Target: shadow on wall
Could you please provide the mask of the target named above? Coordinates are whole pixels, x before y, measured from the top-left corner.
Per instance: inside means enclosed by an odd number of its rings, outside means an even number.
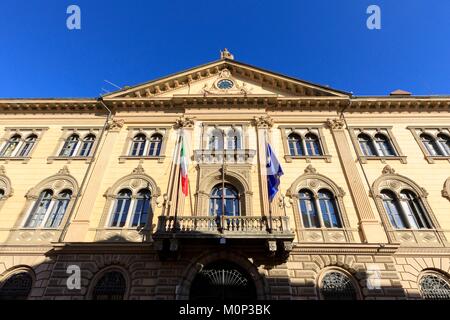
[[[231,298],[245,300],[265,299],[308,300],[320,299],[341,300],[372,299],[406,299],[405,292],[398,281],[394,284],[381,281],[365,270],[346,268],[341,265],[327,265],[316,272],[288,269],[287,265],[292,261],[291,257],[286,261],[267,254],[243,243],[232,243],[218,247],[209,243],[199,246],[188,246],[179,248],[179,255],[162,261],[151,243],[131,242],[122,237],[115,236],[107,240],[93,243],[73,243],[56,246],[45,254],[47,258],[43,263],[31,266],[19,265],[9,268],[0,274],[0,300],[29,299],[68,299],[79,300],[83,299],[106,300],[139,299],[174,299],[202,301],[219,301]],[[408,296],[409,299],[420,299],[420,296]]]

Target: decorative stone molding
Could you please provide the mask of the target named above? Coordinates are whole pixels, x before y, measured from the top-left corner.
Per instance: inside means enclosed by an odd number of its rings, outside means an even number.
[[[6,175],[6,171],[3,165],[1,165],[0,168],[0,189],[3,190],[3,195],[0,199],[0,210],[2,205],[2,204],[5,200],[13,195],[13,190],[11,186],[11,182],[9,178]]]
[[[134,170],[133,168],[132,174],[139,174],[137,175],[143,174],[145,173],[144,169],[141,164],[140,162],[139,164]]]
[[[158,199],[161,195],[161,191],[154,179],[144,173],[144,169],[140,163],[136,168],[132,170],[132,173],[118,180],[112,187],[108,188],[104,195],[106,202],[95,237],[97,241],[151,241],[151,232],[153,228],[152,221],[155,208],[157,207],[160,201]],[[117,195],[121,189],[127,189],[131,191],[132,195],[132,199],[136,199],[138,192],[143,189],[149,189],[151,194],[151,209],[146,226],[138,230],[137,227],[124,226],[123,228],[110,228],[108,225],[109,218]]]
[[[238,190],[240,199],[240,212],[242,216],[248,216],[252,215],[252,195],[251,180],[249,174],[252,166],[249,164],[230,164],[226,166],[225,182],[231,184]],[[195,215],[200,216],[209,214],[209,196],[212,189],[222,180],[221,167],[220,165],[208,165],[198,165],[199,184],[195,194],[195,208]]]
[[[369,161],[380,161],[381,163],[385,163],[392,160],[400,160],[400,162],[406,164],[407,162],[407,157],[403,153],[392,131],[392,126],[385,126],[381,127],[377,126],[349,126],[348,130],[353,146],[358,157],[361,163],[366,163]],[[372,155],[365,155],[362,150],[359,142],[358,137],[361,133],[367,136],[371,139],[370,143],[374,143],[376,134],[380,134],[388,139],[391,146],[394,152],[394,155],[387,156],[379,153]]]
[[[234,60],[234,55],[229,52],[227,48],[224,48],[223,52],[221,49],[220,54],[221,59],[227,59]]]
[[[448,178],[444,184],[444,189],[442,191],[442,196],[450,200],[450,178]]]
[[[390,175],[395,174],[396,174],[395,169],[394,170],[391,166],[387,165],[383,168],[382,173],[383,175],[392,174]]]
[[[305,168],[304,173],[307,174],[317,174],[317,170],[311,165],[309,165]]]
[[[285,161],[289,163],[296,159],[304,159],[308,164],[314,159],[322,159],[329,163],[332,157],[328,149],[323,131],[323,126],[309,126],[287,125],[281,125],[277,127],[280,129]],[[308,154],[305,140],[308,134],[311,134],[317,137],[320,148],[320,154],[316,155],[312,155]],[[301,140],[300,142],[304,151],[302,155],[298,154],[292,154],[289,145],[288,137],[292,134],[297,135]]]
[[[254,120],[254,125],[259,129],[268,129],[273,127],[274,121],[271,117],[266,115],[266,116],[255,117]]]
[[[107,130],[110,131],[120,131],[120,130],[124,125],[125,121],[122,119],[116,119],[112,118],[114,119],[110,119],[107,124]]]
[[[185,128],[193,128],[195,123],[194,121],[195,117],[186,117],[183,115],[175,121],[175,128],[180,128],[178,129]]]
[[[343,197],[345,196],[345,191],[340,187],[335,184],[332,180],[325,176],[318,173],[316,169],[311,165],[309,165],[304,169],[304,174],[298,177],[287,191],[287,196],[293,198],[294,204],[292,206],[294,213],[295,222],[299,240],[309,242],[353,242],[354,238],[353,235],[343,201]],[[304,228],[301,219],[301,214],[299,206],[299,199],[298,194],[301,189],[307,189],[312,192],[315,199],[318,199],[318,192],[323,189],[330,191],[335,197],[337,207],[342,223],[343,228],[339,229],[333,228]]]
[[[26,193],[25,197],[26,199],[25,204],[6,242],[9,243],[26,243],[31,244],[48,243],[58,241],[60,235],[69,218],[69,214],[72,210],[75,200],[79,195],[79,186],[77,181],[69,172],[68,168],[65,165],[58,173],[45,179]],[[56,199],[58,194],[65,190],[70,190],[72,194],[71,199],[66,209],[65,214],[58,228],[48,229],[40,227],[38,228],[24,228],[23,225],[39,197],[39,195],[45,190],[51,190],[53,193],[53,199]]]
[[[394,243],[399,242],[403,244],[419,245],[440,246],[447,241],[435,216],[432,209],[427,200],[428,192],[412,180],[395,172],[393,168],[387,165],[383,169],[380,177],[374,181],[369,195],[374,198],[375,202],[388,236],[389,242]],[[381,190],[388,190],[394,193],[397,199],[401,199],[401,191],[408,190],[416,194],[425,211],[425,212],[431,223],[432,229],[394,229],[391,223],[384,207],[381,195]]]
[[[345,124],[344,120],[340,119],[327,119],[326,123],[327,127],[333,130],[340,130],[344,129],[345,125]]]

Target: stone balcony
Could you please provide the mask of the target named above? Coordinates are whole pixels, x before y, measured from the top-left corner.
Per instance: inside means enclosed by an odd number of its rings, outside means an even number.
[[[216,151],[212,150],[202,149],[200,150],[194,150],[194,158],[198,163],[211,164],[221,164],[225,159],[225,163],[229,164],[234,163],[251,163],[256,153],[256,150],[252,149],[225,150]]]
[[[289,218],[285,216],[280,216],[269,218],[259,216],[227,216],[223,217],[223,228],[222,226],[222,218],[213,216],[183,216],[176,219],[172,216],[160,216],[158,221],[157,234],[175,234],[179,237],[189,237],[206,238],[215,237],[238,238],[289,238],[293,237],[293,233],[289,227]]]
[[[225,244],[229,248],[234,247],[242,249],[243,246],[248,247],[265,252],[275,258],[287,259],[292,248],[292,244],[294,239],[294,233],[289,227],[289,218],[284,216],[279,216],[270,218],[258,216],[227,216],[223,217],[207,216],[181,216],[176,219],[172,216],[159,216],[157,227],[153,237],[154,241],[154,248],[159,252],[161,259],[166,259],[171,256],[177,255],[181,247],[196,247],[200,244],[220,245],[223,249]]]

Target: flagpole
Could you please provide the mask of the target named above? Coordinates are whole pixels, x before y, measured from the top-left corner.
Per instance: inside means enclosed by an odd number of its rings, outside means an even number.
[[[220,131],[222,132],[222,207],[221,226],[221,231],[223,234],[224,230],[224,224],[225,204],[225,130]]]
[[[171,200],[174,184],[174,179],[175,179],[174,175],[176,171],[176,159],[178,152],[178,141],[180,136],[179,135],[179,131],[177,131],[177,137],[172,159],[172,164],[169,175],[169,183],[167,193],[168,200],[165,208],[165,212],[163,212],[169,216],[170,216]]]
[[[272,233],[272,204],[269,198],[269,194],[268,193],[269,207],[269,228],[268,232],[271,233]],[[267,170],[268,152],[267,154],[268,148],[268,144],[267,129],[263,132],[265,132],[265,140],[266,164],[266,177],[267,175]]]
[[[179,198],[180,184],[181,171],[179,168],[178,172],[177,183],[176,198],[175,207],[174,220],[174,224],[172,230],[175,232],[179,230],[178,225],[178,207],[179,209],[178,202]],[[179,148],[177,149],[181,150],[180,148],[181,146],[182,136],[180,133],[178,142]],[[181,162],[181,158],[180,153],[179,151],[178,154],[177,158],[179,163]]]

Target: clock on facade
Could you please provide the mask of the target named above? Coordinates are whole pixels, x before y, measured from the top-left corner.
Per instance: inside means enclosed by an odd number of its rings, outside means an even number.
[[[224,80],[220,80],[217,84],[217,87],[222,90],[226,90],[231,89],[234,85],[233,81],[226,79],[222,79]]]

